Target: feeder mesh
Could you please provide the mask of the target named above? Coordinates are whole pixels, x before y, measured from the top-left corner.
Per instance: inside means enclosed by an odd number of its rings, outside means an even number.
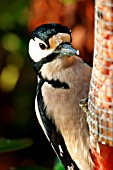
[[[95,5],[95,34],[94,57],[92,74],[90,88],[89,93],[89,97],[88,106],[90,114],[88,116],[88,121],[89,125],[90,133],[94,137],[99,141],[104,144],[109,144],[107,145],[113,146],[113,0],[96,0]]]

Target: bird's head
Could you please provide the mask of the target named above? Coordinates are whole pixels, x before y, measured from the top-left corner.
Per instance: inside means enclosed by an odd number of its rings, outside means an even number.
[[[65,57],[66,56],[79,55],[79,51],[74,49],[71,44],[72,42],[71,31],[65,26],[60,25],[60,24],[51,23],[49,24],[44,24],[38,27],[33,31],[32,36],[29,43],[29,54],[33,62],[33,63],[37,63],[38,66],[39,64],[39,71],[41,67],[41,65],[42,65],[46,63],[50,62],[57,58]]]

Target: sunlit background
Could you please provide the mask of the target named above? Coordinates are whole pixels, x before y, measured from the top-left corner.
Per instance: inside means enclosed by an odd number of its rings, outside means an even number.
[[[37,121],[34,109],[34,104],[36,84],[36,76],[31,63],[29,59],[28,50],[28,44],[31,33],[34,28],[41,24],[49,22],[54,22],[61,23],[68,26],[72,31],[73,41],[73,45],[75,48],[80,50],[80,57],[87,61],[87,62],[92,63],[93,54],[94,34],[94,4],[93,0],[14,0],[7,0],[9,1],[0,0],[0,170],[8,170],[12,168],[16,170],[20,168],[17,167],[27,167],[28,170],[33,166],[37,169],[40,169],[42,167],[50,169],[60,170],[62,168],[58,165],[56,169],[56,157],[48,142],[43,133]]]

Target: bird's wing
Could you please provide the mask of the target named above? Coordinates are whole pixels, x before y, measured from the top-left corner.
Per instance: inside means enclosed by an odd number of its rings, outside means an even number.
[[[41,88],[39,88],[37,94],[37,104],[40,116],[41,116],[41,118],[44,128],[45,133],[46,131],[46,135],[50,142],[53,148],[60,159],[66,170],[79,170],[77,166],[73,160],[72,159],[66,147],[64,140],[62,136],[56,129],[55,124],[50,120],[52,119],[48,119],[46,115],[46,109],[44,104],[43,97],[41,92]]]

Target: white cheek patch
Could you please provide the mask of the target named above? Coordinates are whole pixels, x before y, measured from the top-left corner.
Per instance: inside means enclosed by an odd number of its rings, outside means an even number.
[[[37,38],[34,39],[36,40],[31,39],[29,43],[29,54],[31,58],[34,62],[37,62],[41,60],[42,58],[46,57],[54,51],[54,49],[48,49],[42,50],[39,45],[39,43],[41,43],[45,45],[46,46],[47,46],[44,42]]]

